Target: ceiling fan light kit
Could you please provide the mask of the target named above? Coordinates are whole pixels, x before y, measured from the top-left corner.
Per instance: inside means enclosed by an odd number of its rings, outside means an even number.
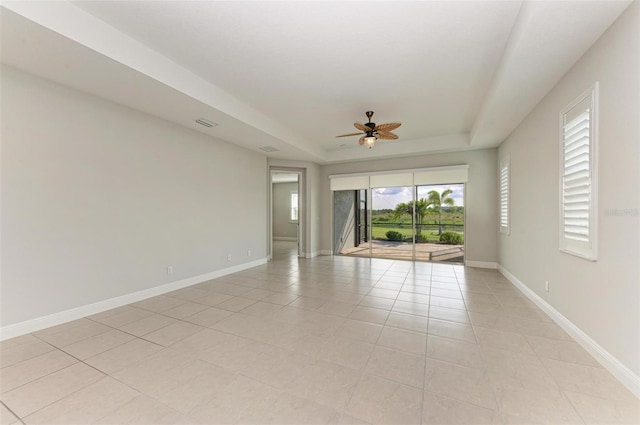
[[[401,126],[401,123],[389,123],[377,125],[370,121],[374,113],[373,111],[367,111],[366,115],[368,119],[368,123],[362,124],[357,122],[353,125],[362,132],[358,133],[352,133],[336,136],[337,137],[346,137],[360,135],[359,144],[361,145],[365,145],[370,149],[375,146],[376,140],[393,140],[398,139],[398,136],[391,132]]]

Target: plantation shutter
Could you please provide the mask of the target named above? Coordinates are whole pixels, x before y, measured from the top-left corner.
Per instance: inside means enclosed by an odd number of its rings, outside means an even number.
[[[595,105],[596,85],[594,89],[579,98],[561,114],[561,180],[560,189],[561,211],[561,250],[576,255],[589,259],[595,260],[595,126],[594,113]]]
[[[500,232],[508,234],[510,233],[509,201],[510,193],[510,159],[508,155],[500,162],[499,173],[499,182],[500,186],[499,190],[500,202],[500,212],[499,216],[500,224]]]

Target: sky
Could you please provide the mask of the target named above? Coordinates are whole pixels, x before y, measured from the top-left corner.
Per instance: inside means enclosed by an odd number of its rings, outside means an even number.
[[[372,190],[373,196],[373,200],[372,209],[394,209],[398,203],[411,201],[413,198],[413,187],[392,187],[390,188],[380,188]],[[427,198],[428,191],[435,190],[441,193],[446,189],[450,189],[454,192],[450,195],[454,200],[456,206],[464,206],[463,188],[464,184],[448,184],[450,185],[418,186],[418,198]]]

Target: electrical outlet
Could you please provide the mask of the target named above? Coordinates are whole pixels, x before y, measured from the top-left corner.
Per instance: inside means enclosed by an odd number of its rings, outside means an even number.
[[[231,254],[227,254],[227,261],[231,261]]]
[[[545,291],[548,292],[549,292],[549,282],[547,281],[545,281]]]
[[[172,275],[174,271],[173,268],[173,266],[168,266],[167,269],[167,275]]]
[[[248,250],[247,253],[247,257],[251,257],[252,253],[251,250]]]

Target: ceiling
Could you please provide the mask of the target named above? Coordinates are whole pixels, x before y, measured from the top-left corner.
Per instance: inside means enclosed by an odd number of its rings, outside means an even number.
[[[3,2],[1,10],[2,62],[24,70],[119,103],[276,158],[329,163],[492,147],[499,145],[564,74],[631,3],[627,1],[586,1],[522,2],[518,1],[330,2],[107,1]],[[396,141],[380,141],[372,151],[358,145],[356,137],[335,139],[335,135],[354,132],[353,121],[366,122],[366,110],[375,110],[373,122],[402,122]],[[193,122],[202,117],[219,124],[209,129]],[[275,151],[263,153],[260,147],[272,147]]]

